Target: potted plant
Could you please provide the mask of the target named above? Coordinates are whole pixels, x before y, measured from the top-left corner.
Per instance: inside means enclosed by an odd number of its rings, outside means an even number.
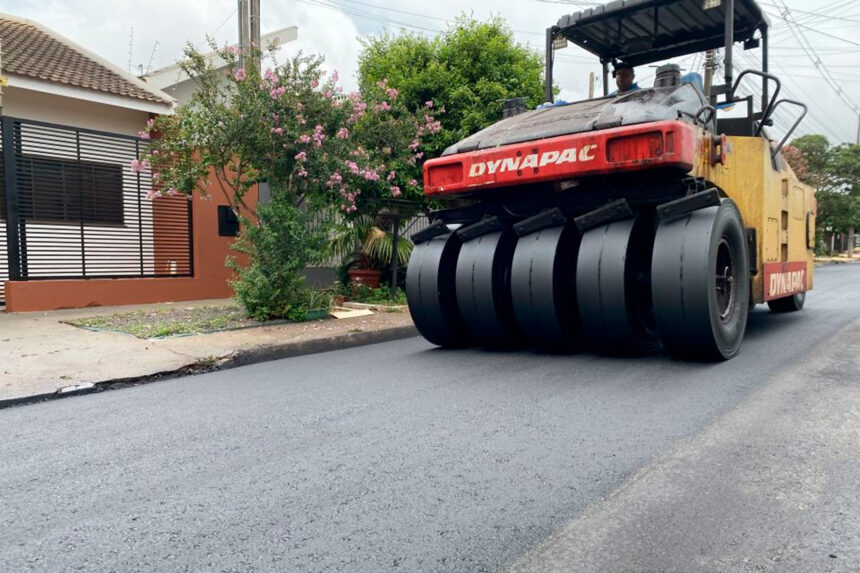
[[[394,251],[393,234],[385,229],[391,229],[394,219],[385,212],[375,216],[361,216],[340,222],[335,225],[330,246],[331,254],[342,256],[342,267],[352,284],[360,284],[373,288],[379,288],[383,273],[390,268],[393,261]],[[398,261],[404,265],[409,258],[413,245],[407,237],[399,236],[397,243]],[[406,220],[400,218],[398,226],[403,227]]]

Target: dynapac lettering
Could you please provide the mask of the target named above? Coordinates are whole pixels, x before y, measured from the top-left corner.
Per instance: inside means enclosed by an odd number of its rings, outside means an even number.
[[[778,297],[781,295],[793,294],[805,290],[806,286],[805,275],[805,269],[796,271],[776,273],[770,275],[769,292],[771,296]]]
[[[573,147],[558,151],[549,151],[539,154],[531,154],[520,157],[514,157],[502,158],[490,161],[475,163],[470,166],[469,177],[478,177],[487,174],[491,175],[504,172],[543,167],[550,165],[558,165],[566,163],[587,162],[595,159],[594,153],[598,146],[593,144],[583,146],[577,152],[577,148]]]

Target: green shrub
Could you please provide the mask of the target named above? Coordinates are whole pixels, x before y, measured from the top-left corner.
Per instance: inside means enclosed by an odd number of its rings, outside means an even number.
[[[397,287],[395,296],[392,296],[390,287],[385,285],[375,289],[364,285],[350,285],[351,292],[349,298],[353,301],[369,304],[390,305],[402,305],[406,304],[406,295],[404,289]]]
[[[260,226],[245,221],[242,233],[234,245],[236,251],[250,255],[251,261],[247,267],[242,267],[232,260],[228,263],[237,273],[237,278],[231,282],[236,297],[248,316],[258,320],[282,318],[299,321],[305,319],[309,310],[329,307],[330,299],[306,286],[301,272],[309,264],[318,260],[325,238],[325,230],[308,224],[308,215],[282,198],[275,197],[272,202],[259,208]]]

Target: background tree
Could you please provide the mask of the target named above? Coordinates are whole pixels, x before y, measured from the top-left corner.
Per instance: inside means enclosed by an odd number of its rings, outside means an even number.
[[[831,145],[825,136],[814,134],[797,138],[784,151],[784,155],[800,179],[815,188],[818,207],[817,223],[819,229],[827,233],[825,243],[829,253],[831,249],[834,233],[845,233],[849,234],[848,247],[853,247],[854,230],[860,225],[860,145],[853,144]]]
[[[155,187],[149,198],[157,201],[160,195],[205,193],[208,188],[218,189],[244,222],[236,249],[251,256],[247,266],[231,265],[239,275],[233,286],[237,297],[251,316],[300,318],[315,294],[303,285],[301,270],[324,256],[325,221],[336,212],[341,220],[362,216],[365,209],[378,209],[378,202],[402,198],[423,199],[420,181],[422,153],[418,149],[424,136],[441,130],[431,107],[409,108],[383,78],[363,94],[342,94],[336,73],[325,74],[319,58],[299,55],[279,64],[271,54],[254,53],[250,61],[263,57],[274,63],[263,74],[255,67],[240,68],[237,51],[229,47],[217,51],[227,68],[226,74],[213,68],[209,60],[189,46],[183,68],[200,86],[187,105],[181,106],[173,116],[161,116],[149,122],[141,136],[152,141],[142,155],[131,163],[132,172],[151,170]],[[247,200],[247,193],[259,182],[267,181],[271,190],[271,204],[259,206]]]
[[[444,148],[500,119],[502,115],[502,100],[523,96],[527,108],[534,108],[543,101],[543,60],[540,53],[515,42],[512,31],[502,18],[496,17],[483,23],[470,17],[460,16],[450,27],[433,38],[407,33],[374,37],[363,41],[364,48],[359,58],[359,82],[362,93],[367,93],[378,81],[387,78],[389,84],[398,89],[403,100],[414,110],[431,101],[437,110],[445,111],[439,118],[442,129],[435,137],[430,138],[422,149],[433,157],[439,155]]]

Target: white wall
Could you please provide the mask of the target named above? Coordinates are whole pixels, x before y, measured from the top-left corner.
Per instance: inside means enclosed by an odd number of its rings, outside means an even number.
[[[3,101],[3,114],[11,117],[41,121],[128,135],[136,135],[144,128],[149,116],[148,112],[128,109],[114,106],[8,86],[4,88]]]

